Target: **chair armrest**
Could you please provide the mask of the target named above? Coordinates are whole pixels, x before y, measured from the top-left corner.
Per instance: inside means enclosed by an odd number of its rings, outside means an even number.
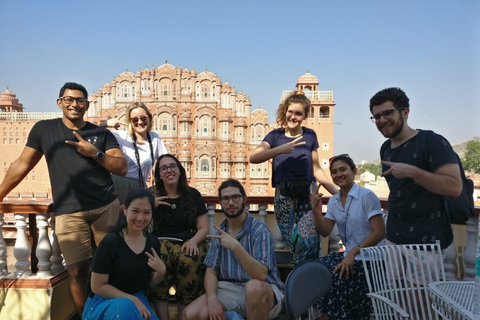
[[[367,296],[376,301],[372,301],[372,303],[383,304],[387,309],[391,310],[401,317],[407,319],[409,318],[409,314],[401,307],[397,304],[391,300],[383,296],[373,293],[367,293]]]

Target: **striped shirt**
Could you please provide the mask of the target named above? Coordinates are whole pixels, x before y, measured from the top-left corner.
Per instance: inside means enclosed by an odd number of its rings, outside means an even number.
[[[247,216],[244,225],[235,238],[253,258],[265,265],[269,270],[266,280],[267,283],[274,284],[283,291],[284,285],[280,278],[275,259],[274,244],[274,239],[272,234],[266,225],[261,221],[253,217],[247,213]],[[251,278],[242,266],[235,255],[232,251],[221,246],[219,239],[212,239],[209,250],[205,259],[204,264],[218,273],[218,281],[228,281],[238,285],[245,285]],[[228,221],[226,218],[220,225],[221,229],[228,233],[229,231]]]

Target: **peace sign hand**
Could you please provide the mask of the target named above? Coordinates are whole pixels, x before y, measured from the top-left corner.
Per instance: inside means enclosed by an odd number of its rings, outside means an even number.
[[[282,148],[282,152],[281,153],[287,154],[291,154],[297,146],[303,145],[306,144],[306,141],[298,142],[299,140],[303,139],[303,135],[287,143],[280,146]]]
[[[166,271],[166,267],[164,263],[160,258],[156,252],[154,248],[151,248],[152,254],[146,251],[145,252],[148,258],[147,264],[154,270],[159,273],[162,274]]]
[[[91,143],[85,140],[75,131],[73,131],[74,136],[78,139],[78,142],[66,140],[65,143],[76,147],[78,152],[84,156],[86,157],[95,158],[99,150]]]
[[[219,232],[220,232],[220,235],[207,235],[207,238],[212,239],[219,239],[220,241],[221,246],[227,249],[234,250],[237,245],[241,244],[234,238],[229,234],[221,229],[215,225],[211,225]]]
[[[312,208],[317,208],[322,202],[322,198],[323,194],[319,192],[320,188],[321,188],[321,184],[320,183],[312,194],[312,197],[311,202]]]

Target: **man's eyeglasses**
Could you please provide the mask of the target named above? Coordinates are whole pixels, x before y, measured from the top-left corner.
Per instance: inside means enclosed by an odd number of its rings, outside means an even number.
[[[390,119],[393,115],[394,111],[398,110],[399,111],[400,111],[406,108],[405,107],[401,107],[397,108],[386,110],[380,113],[375,114],[369,118],[371,119],[373,123],[375,123],[379,122],[382,116],[386,119]]]
[[[159,168],[160,170],[160,172],[165,173],[169,168],[172,171],[176,170],[177,168],[178,170],[178,165],[175,163],[173,163],[169,165],[164,165]]]
[[[74,101],[76,101],[78,105],[83,106],[86,104],[87,100],[86,98],[82,97],[77,98],[69,96],[63,96],[65,97],[60,97],[61,101],[62,99],[66,105],[70,105],[73,104]]]
[[[140,118],[136,117],[129,119],[135,124],[136,124],[140,121],[144,122],[143,123],[147,122],[148,118],[147,116],[141,116]]]
[[[224,196],[220,197],[220,202],[224,204],[228,204],[230,201],[231,200],[235,203],[237,203],[243,196],[240,194],[234,194],[236,195],[228,196]]]
[[[348,154],[339,154],[341,155],[334,156],[330,158],[329,159],[329,163],[332,164],[335,160],[339,159],[338,160],[350,158]]]

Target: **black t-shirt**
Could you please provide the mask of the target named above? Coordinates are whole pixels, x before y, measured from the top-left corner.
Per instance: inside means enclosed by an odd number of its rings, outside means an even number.
[[[442,241],[442,247],[448,246],[447,242],[450,225],[447,223],[443,196],[430,192],[409,178],[398,179],[391,175],[386,176],[390,191],[388,202],[387,239],[397,244],[426,243],[433,243],[437,240]],[[448,163],[456,163],[456,158],[453,149],[447,140],[442,136],[432,132],[427,135],[426,151],[424,146],[417,146],[419,134],[426,134],[426,132],[419,132],[418,134],[395,148],[390,148],[390,140],[386,141],[386,148],[382,160],[409,164],[431,172]],[[388,170],[388,166],[382,165],[382,171]]]
[[[117,195],[112,182],[110,172],[93,158],[85,157],[77,151],[75,146],[66,144],[65,140],[78,142],[77,138],[73,135],[73,131],[77,132],[82,138],[90,142],[103,152],[115,148],[119,148],[117,141],[110,131],[87,122],[83,128],[77,130],[71,130],[64,125],[61,118],[49,120],[43,120],[36,123],[30,133],[26,145],[43,153],[45,156],[49,172],[54,203],[53,203],[55,215],[90,210],[106,205],[114,201]]]
[[[168,215],[162,218],[157,235],[157,236],[168,237],[174,237],[186,240],[192,237],[196,231],[196,224],[190,225],[187,224],[185,215],[181,207],[182,197],[174,199],[167,199],[165,201],[171,204]],[[190,187],[190,191],[195,208],[197,217],[207,213],[206,206],[202,196],[199,191],[194,188]]]
[[[138,254],[134,253],[126,243],[121,232],[111,232],[101,241],[95,253],[92,263],[92,271],[101,274],[109,274],[109,278],[108,283],[118,289],[129,294],[133,294],[147,288],[151,279],[151,275],[154,270],[147,265],[148,258],[145,252],[152,254],[151,248],[153,247],[159,256],[160,254],[160,245],[158,239],[150,233],[144,233],[147,238],[146,244],[144,250]]]

